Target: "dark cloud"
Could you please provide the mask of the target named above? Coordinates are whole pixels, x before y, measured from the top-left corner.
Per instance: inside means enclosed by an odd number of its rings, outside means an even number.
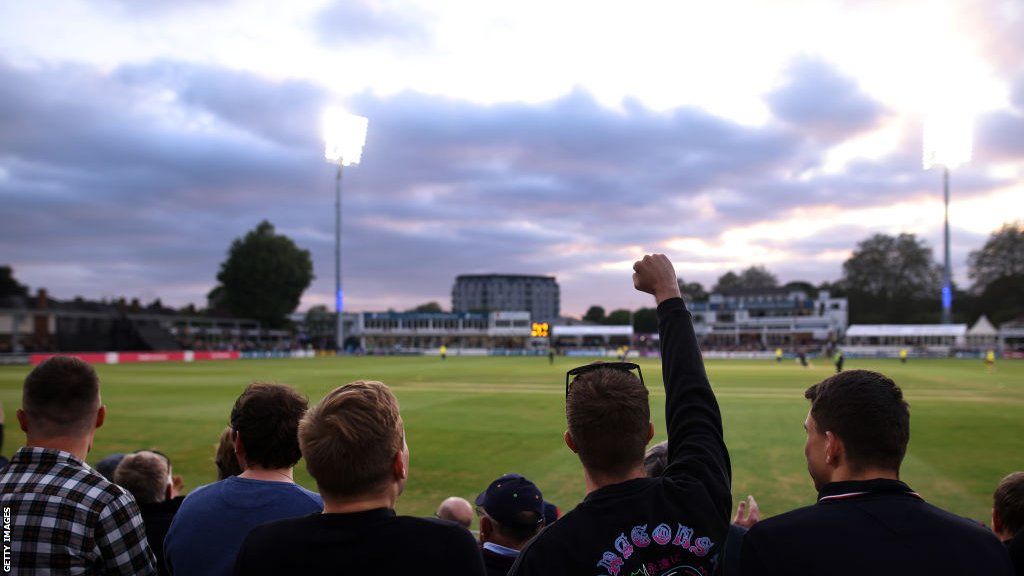
[[[1024,109],[1016,112],[1004,111],[989,112],[978,119],[976,131],[975,156],[977,160],[983,161],[987,160],[996,162],[1024,158]]]
[[[428,15],[411,6],[400,6],[384,1],[373,2],[364,0],[338,0],[321,10],[314,19],[313,27],[320,41],[329,45],[379,44],[384,43],[405,46],[411,48],[424,46],[430,43],[431,39]]]
[[[802,56],[790,63],[784,85],[767,96],[767,103],[776,117],[824,140],[837,141],[875,127],[886,113],[884,106],[863,92],[852,78],[844,76],[826,62],[816,58]]]
[[[932,193],[934,175],[920,170],[920,138],[904,141],[897,152],[880,160],[854,162],[844,174],[798,177],[822,164],[821,125],[815,113],[784,126],[748,127],[688,107],[661,114],[634,103],[609,111],[581,89],[548,103],[483,105],[411,92],[385,97],[363,94],[348,104],[371,120],[362,166],[346,169],[344,180],[344,279],[349,302],[365,310],[435,299],[446,303],[456,274],[478,272],[564,274],[563,302],[571,310],[606,298],[600,290],[623,284],[616,272],[596,268],[597,263],[629,259],[625,247],[659,248],[666,238],[682,236],[712,239],[731,228],[777,217],[800,205],[866,206]],[[326,303],[333,291],[334,169],[320,158],[319,113],[327,98],[317,86],[297,81],[274,82],[249,73],[167,61],[127,66],[108,72],[72,65],[23,70],[0,61],[0,200],[3,206],[0,251],[25,283],[47,286],[57,297],[116,295],[161,296],[166,303],[203,302],[230,242],[266,218],[313,254],[317,279],[310,292]],[[788,267],[814,282],[839,275],[813,259],[817,252],[853,246],[857,239],[844,234],[824,249],[811,242],[776,243],[802,256]],[[958,194],[980,193],[996,184],[968,168],[957,173]],[[794,72],[787,99],[798,102],[793,86],[820,87],[821,71],[811,66],[807,82]]]

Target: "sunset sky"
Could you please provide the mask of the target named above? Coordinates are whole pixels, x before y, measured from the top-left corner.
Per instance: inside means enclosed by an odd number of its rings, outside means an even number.
[[[1005,221],[1024,220],[1024,4],[1018,0],[936,1],[779,0],[700,2],[519,0],[515,2],[425,1],[38,0],[0,3],[0,264],[11,264],[19,280],[59,298],[124,296],[203,305],[231,241],[266,218],[312,253],[316,277],[301,305],[333,304],[334,168],[323,160],[320,118],[325,107],[338,104],[370,119],[362,165],[346,170],[343,194],[345,307],[350,310],[404,309],[434,299],[447,309],[455,275],[488,272],[556,275],[562,289],[562,312],[580,316],[591,303],[613,308],[651,305],[631,288],[629,265],[646,251],[670,254],[681,277],[709,285],[722,273],[759,263],[786,280],[834,281],[856,243],[874,233],[918,233],[942,256],[942,172],[921,169],[924,118],[973,118],[973,160],[952,172],[953,279],[966,285],[966,257]]]

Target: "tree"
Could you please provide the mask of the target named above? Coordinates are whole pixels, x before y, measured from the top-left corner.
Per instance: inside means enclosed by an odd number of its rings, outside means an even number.
[[[712,289],[712,293],[719,293],[733,291],[740,289],[740,277],[732,271],[729,271],[723,275],[721,275]]]
[[[788,291],[802,291],[806,293],[809,298],[814,298],[817,296],[818,290],[812,283],[804,281],[795,281],[787,282],[782,288]]]
[[[596,305],[592,305],[587,311],[583,318],[584,321],[596,323],[604,323],[605,319],[605,310],[603,307]]]
[[[312,262],[309,251],[298,248],[290,238],[275,233],[274,225],[265,220],[242,238],[236,238],[231,244],[227,259],[222,264],[216,279],[221,283],[210,294],[211,308],[222,307],[235,316],[256,319],[272,327],[280,327],[287,324],[287,317],[298,305],[302,294],[313,279]]]
[[[918,239],[914,234],[901,234],[896,237],[881,234],[877,234],[860,242],[852,255],[843,265],[843,283],[848,290],[890,300],[911,300],[938,294],[942,283],[940,267],[934,262],[932,251],[923,240]]]
[[[630,325],[631,317],[631,312],[626,309],[616,309],[606,316],[604,323],[610,325]]]
[[[21,284],[14,278],[12,267],[5,265],[0,267],[0,297],[13,296],[28,296],[29,290],[27,286]]]
[[[774,288],[778,286],[778,278],[764,267],[759,265],[749,267],[742,271],[738,276],[735,272],[730,271],[720,277],[714,287],[712,291],[717,293],[744,290],[757,290]]]
[[[939,298],[942,279],[940,269],[934,262],[931,248],[912,234],[902,234],[897,237],[877,234],[859,243],[853,254],[843,265],[843,277],[840,282],[849,301],[850,323],[926,323],[938,321],[941,309]]]
[[[969,270],[968,275],[973,282],[972,289],[977,292],[983,292],[988,285],[1000,278],[1017,275],[1024,275],[1024,223],[1019,222],[1005,224],[998,230],[993,232],[982,248],[970,253],[968,259]]]
[[[837,281],[827,281],[823,282],[816,287],[816,292],[828,291],[832,297],[842,297],[846,296],[847,290],[841,279]]]
[[[410,312],[425,313],[440,313],[443,311],[439,303],[435,301],[421,304],[408,311]]]
[[[635,333],[644,334],[652,334],[658,332],[658,322],[656,308],[642,308],[635,311],[633,318],[633,325]]]
[[[307,333],[307,337],[312,338],[320,337],[320,348],[327,348],[326,336],[334,337],[335,323],[335,315],[324,305],[315,305],[306,312],[304,319],[305,329]]]
[[[693,282],[687,283],[681,278],[677,278],[677,281],[681,295],[688,302],[703,300],[707,299],[707,294],[702,285],[698,282]]]
[[[1009,276],[1004,276],[988,284],[980,297],[980,307],[989,319],[997,325],[1007,321],[1016,319],[1024,315],[1024,274]]]
[[[742,288],[746,290],[753,290],[774,288],[778,286],[778,280],[776,276],[769,271],[764,266],[756,265],[747,268],[740,273],[739,279]]]

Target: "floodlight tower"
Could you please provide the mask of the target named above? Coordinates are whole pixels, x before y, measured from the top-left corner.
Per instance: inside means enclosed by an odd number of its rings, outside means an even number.
[[[328,108],[323,114],[323,133],[325,144],[325,159],[329,162],[337,165],[335,192],[336,196],[335,273],[336,349],[339,353],[344,351],[344,328],[342,315],[343,309],[341,234],[342,223],[341,190],[343,167],[358,165],[360,161],[368,127],[368,118],[351,114],[339,108]]]
[[[952,299],[949,220],[949,182],[951,169],[970,161],[972,153],[972,118],[967,114],[944,111],[927,117],[925,121],[923,139],[923,168],[926,170],[939,165],[943,166],[943,184],[945,213],[944,222],[944,257],[942,298],[942,324],[952,323]]]

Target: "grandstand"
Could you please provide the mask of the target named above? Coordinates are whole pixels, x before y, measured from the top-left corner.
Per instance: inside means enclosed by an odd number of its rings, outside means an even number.
[[[707,301],[693,302],[690,306],[694,319],[694,327],[703,349],[732,350],[765,350],[776,347],[821,346],[842,340],[847,327],[848,317],[848,301],[844,298],[833,298],[828,291],[822,291],[813,299],[804,290],[771,289],[732,291],[711,294]]]
[[[879,324],[865,325],[851,325],[847,331],[844,351],[849,355],[896,357],[901,349],[906,349],[915,355],[949,356],[954,350],[966,348],[967,324],[913,324],[899,325]]]
[[[61,301],[49,297],[45,289],[40,289],[35,297],[7,297],[0,300],[0,352],[111,351],[246,350],[290,349],[293,345],[292,333],[287,330],[264,329],[256,320],[185,314],[165,307],[142,307],[136,302],[99,302],[80,299]]]
[[[535,338],[531,336],[531,314],[525,311],[469,312],[393,312],[345,313],[346,333],[358,343],[358,348],[372,354],[420,353],[426,351],[435,351],[444,345],[454,354],[479,354],[546,347],[546,338]]]
[[[1015,320],[1000,325],[999,330],[999,343],[998,347],[1004,357],[1024,358],[1024,317],[1020,317]]]
[[[587,355],[602,356],[613,350],[626,346],[631,346],[635,345],[633,325],[593,325],[577,324],[575,325],[557,325],[551,328],[552,342],[555,347],[569,355]]]
[[[902,324],[852,325],[847,332],[843,350],[849,354],[863,356],[896,357],[901,349],[906,349],[911,355],[940,357],[957,356],[977,357],[991,349],[1005,357],[1015,357],[1024,356],[1024,324],[1021,320],[1005,323],[997,328],[985,316],[981,316],[970,328],[965,324]]]

